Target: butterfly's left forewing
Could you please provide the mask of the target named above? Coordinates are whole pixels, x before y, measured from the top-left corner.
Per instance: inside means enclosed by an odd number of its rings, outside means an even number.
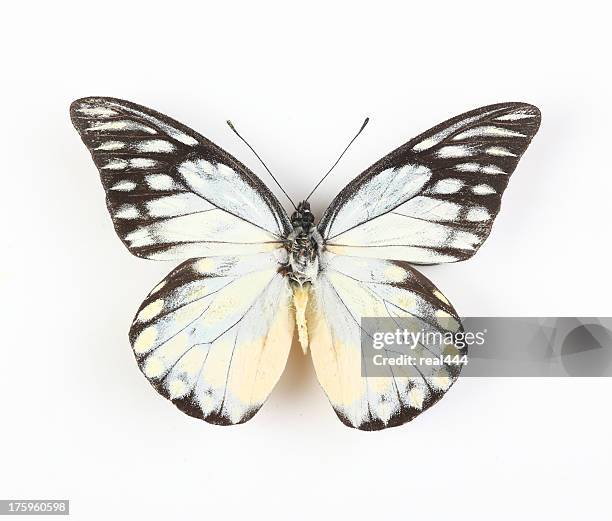
[[[75,101],[70,108],[72,121],[97,165],[106,194],[107,205],[117,233],[130,252],[141,257],[159,260],[183,259],[207,255],[250,254],[279,248],[291,228],[288,217],[279,202],[259,178],[232,156],[201,135],[171,118],[140,105],[114,98],[90,97]]]

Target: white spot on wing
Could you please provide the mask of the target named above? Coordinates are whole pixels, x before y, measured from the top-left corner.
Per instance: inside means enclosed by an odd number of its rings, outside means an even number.
[[[434,193],[443,194],[449,194],[458,192],[464,184],[464,182],[458,179],[444,179],[439,181],[434,185],[433,190]]]
[[[126,143],[119,141],[108,141],[101,144],[97,147],[96,146],[95,150],[109,151],[118,150],[126,147]]]
[[[121,180],[111,187],[111,190],[122,191],[130,191],[134,189],[137,185],[133,181],[127,180]]]
[[[146,177],[146,182],[148,186],[152,189],[157,190],[169,190],[173,188],[174,184],[174,180],[169,176],[165,174],[153,174]]]
[[[497,166],[495,165],[488,165],[483,167],[481,171],[484,173],[488,174],[497,175],[506,175],[506,173]]]
[[[468,221],[476,222],[485,221],[491,218],[489,211],[485,208],[481,207],[477,207],[469,210],[466,217]]]
[[[109,117],[116,116],[119,114],[107,107],[92,107],[82,106],[77,109],[77,112],[87,116],[102,117]]]
[[[477,163],[471,162],[467,163],[462,163],[455,165],[455,169],[462,172],[479,172],[481,167],[481,165]]]
[[[134,158],[130,160],[130,167],[139,168],[144,168],[142,169],[150,168],[154,167],[160,163],[152,159],[146,158]]]
[[[123,159],[114,158],[110,160],[107,163],[101,167],[104,169],[109,170],[121,170],[127,168],[129,162]]]
[[[167,141],[159,139],[154,140],[147,140],[139,142],[136,147],[139,152],[166,153],[172,152],[176,150],[175,146],[171,143]]]
[[[164,303],[164,299],[157,299],[146,306],[140,311],[138,315],[136,320],[140,322],[145,322],[150,320],[159,314],[163,309]]]
[[[436,156],[440,158],[451,158],[466,157],[470,156],[474,154],[474,150],[468,146],[460,145],[449,145],[441,148],[436,152]]]
[[[460,133],[453,137],[453,141],[454,141],[476,137],[526,137],[526,135],[519,132],[504,128],[490,125],[485,125],[472,128]]]
[[[485,184],[480,184],[475,186],[471,189],[474,194],[481,195],[486,195],[496,193],[494,189],[489,185]]]
[[[139,354],[143,354],[147,352],[153,348],[154,343],[157,338],[158,334],[157,330],[155,326],[149,326],[142,331],[138,336],[134,342],[133,347],[135,353]]]
[[[135,121],[129,120],[110,120],[112,121],[95,122],[85,130],[97,132],[108,131],[140,131],[151,134],[155,134],[157,132],[152,128]]]
[[[477,172],[494,175],[505,175],[507,174],[496,165],[489,165],[483,166],[477,163],[473,162],[468,163],[462,163],[455,165],[455,169],[461,172]]]
[[[490,155],[496,156],[509,157],[516,157],[516,155],[506,148],[497,146],[493,146],[495,147],[490,147],[485,150],[486,153]]]
[[[139,217],[139,213],[137,208],[132,205],[122,205],[119,209],[114,215],[114,217],[122,219],[134,219]]]
[[[521,112],[514,112],[495,118],[495,119],[499,121],[512,121],[533,118],[537,115],[533,113]]]

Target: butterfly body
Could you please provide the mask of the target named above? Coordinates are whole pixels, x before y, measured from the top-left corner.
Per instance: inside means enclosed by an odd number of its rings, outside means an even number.
[[[259,410],[283,372],[296,329],[302,349],[310,351],[316,375],[341,422],[362,430],[377,430],[403,424],[435,404],[457,379],[461,368],[447,364],[425,376],[417,369],[386,366],[381,374],[368,375],[362,363],[361,339],[375,332],[365,329],[363,317],[411,318],[417,331],[457,333],[461,327],[459,315],[441,291],[412,265],[455,262],[472,257],[488,236],[511,174],[538,129],[541,115],[534,105],[510,102],[482,107],[446,121],[402,145],[364,171],[337,195],[317,225],[307,200],[300,203],[291,217],[261,180],[234,157],[192,129],[154,110],[116,98],[90,97],[73,102],[70,117],[98,167],[115,230],[130,252],[146,259],[182,261],[143,300],[128,334],[138,366],[156,390],[188,415],[216,424],[231,425],[246,422]],[[428,353],[441,355],[449,346],[426,345]],[[453,350],[465,355],[465,347],[451,346]],[[426,354],[422,345],[413,354]]]
[[[323,245],[323,241],[317,229],[314,225],[314,215],[311,213],[309,203],[303,200],[298,206],[291,218],[291,223],[293,227],[293,231],[289,236],[289,266],[288,275],[291,280],[301,286],[307,283],[311,283],[315,281],[319,271],[319,253],[320,249]]]

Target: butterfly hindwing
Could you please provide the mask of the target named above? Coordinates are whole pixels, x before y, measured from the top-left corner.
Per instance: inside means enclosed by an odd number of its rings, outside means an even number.
[[[404,260],[416,264],[433,264],[463,260],[473,255],[487,238],[500,207],[501,197],[522,154],[539,128],[540,112],[536,107],[522,103],[503,103],[484,107],[453,118],[416,137],[378,161],[345,187],[334,200],[322,218],[319,229],[329,251],[344,255]]]
[[[286,260],[286,250],[280,249],[273,252],[246,256],[210,257],[186,261],[169,274],[146,298],[136,315],[130,331],[130,338],[137,361],[143,373],[161,395],[169,399],[183,412],[211,423],[226,425],[245,422],[257,412],[275,385],[284,369],[293,337],[294,319],[290,306],[291,292],[287,278],[278,272],[277,264]]]
[[[449,302],[433,284],[406,263],[376,259],[338,256],[328,252],[321,255],[321,271],[315,285],[315,300],[309,311],[310,348],[317,376],[340,420],[348,426],[364,430],[377,430],[402,424],[409,421],[439,400],[450,387],[458,375],[460,367],[443,365],[430,374],[424,374],[416,364],[414,368],[383,367],[374,377],[363,370],[361,336],[369,334],[362,322],[363,317],[389,317],[398,327],[406,325],[400,319],[409,318],[416,329],[441,333],[454,333],[460,329],[459,318]],[[436,344],[418,345],[412,352],[415,356],[425,354],[434,357],[451,354],[466,354],[454,346],[440,342]]]
[[[176,121],[148,108],[125,101],[112,98],[90,97],[75,101],[71,106],[72,121],[90,152],[99,170],[107,198],[107,205],[118,235],[133,254],[150,259],[183,259],[207,255],[246,254],[267,251],[275,248],[290,231],[289,219],[278,201],[265,185],[249,170],[232,156],[202,136]]]

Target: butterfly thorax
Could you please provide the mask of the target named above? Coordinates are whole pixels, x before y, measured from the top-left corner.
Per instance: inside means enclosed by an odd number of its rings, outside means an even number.
[[[317,275],[319,270],[318,253],[319,255],[319,245],[322,241],[320,236],[314,224],[314,217],[310,210],[309,202],[304,201],[299,204],[297,209],[293,214],[291,218],[293,230],[289,237],[289,268],[288,277],[295,283],[301,286],[306,283],[313,282]]]

